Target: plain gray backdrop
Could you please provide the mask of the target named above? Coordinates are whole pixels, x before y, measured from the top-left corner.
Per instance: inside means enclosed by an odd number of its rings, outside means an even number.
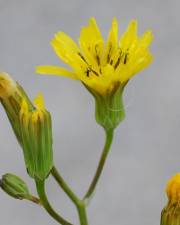
[[[35,75],[34,69],[35,65],[44,64],[64,65],[55,55],[49,43],[55,32],[62,30],[74,38],[79,37],[80,27],[87,24],[88,20],[91,16],[95,16],[104,36],[108,33],[112,18],[116,16],[119,22],[120,34],[124,31],[130,20],[134,18],[138,20],[140,34],[150,27],[153,31],[155,38],[151,48],[155,60],[150,67],[133,78],[129,83],[125,91],[124,99],[126,110],[126,118],[116,131],[115,137],[109,157],[92,203],[88,209],[89,225],[159,225],[160,213],[166,202],[166,197],[164,191],[167,180],[180,170],[180,59],[180,17],[179,10],[180,4],[179,0],[95,0],[33,0],[29,1],[21,0],[0,0],[0,69],[9,73],[21,83],[31,98],[35,97],[38,92],[42,91],[45,97],[46,106],[52,114],[53,118],[54,152],[56,165],[64,177],[78,195],[82,196],[88,186],[93,175],[103,146],[104,136],[102,128],[95,123],[94,114],[94,103],[93,99],[80,83],[63,77]],[[7,225],[51,225],[57,224],[42,208],[25,201],[19,201],[11,198],[1,191],[0,196],[0,225]],[[0,138],[1,142],[0,157],[0,175],[9,172],[14,173],[26,180],[32,192],[36,194],[33,180],[28,177],[25,169],[22,152],[18,145],[2,107],[0,107]],[[47,191],[52,204],[67,218],[77,225],[78,221],[76,210],[51,177],[47,180]]]

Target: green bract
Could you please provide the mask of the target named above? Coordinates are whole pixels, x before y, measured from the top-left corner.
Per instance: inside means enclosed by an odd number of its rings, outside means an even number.
[[[161,214],[161,225],[180,225],[180,206],[178,202],[172,202],[174,203],[169,202],[168,204],[163,210]]]
[[[115,86],[114,91],[112,91],[108,94],[104,96],[100,95],[87,87],[86,85],[86,87],[94,97],[95,99],[95,116],[97,123],[103,127],[107,131],[111,129],[112,130],[116,128],[119,124],[125,117],[125,114],[123,102],[123,92],[125,85],[118,85],[117,88]]]

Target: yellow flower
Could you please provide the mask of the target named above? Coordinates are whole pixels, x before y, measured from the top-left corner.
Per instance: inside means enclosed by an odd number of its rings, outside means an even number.
[[[139,37],[137,33],[137,22],[134,20],[131,21],[125,33],[118,39],[118,23],[116,19],[113,19],[111,29],[110,29],[107,41],[104,40],[94,18],[89,19],[89,25],[82,28],[79,39],[79,46],[67,35],[63,32],[56,33],[55,36],[51,42],[53,48],[57,55],[67,64],[72,68],[69,70],[55,66],[39,66],[36,68],[36,72],[42,74],[47,74],[62,75],[82,81],[87,87],[99,94],[105,96],[112,93],[114,91],[121,85],[126,83],[130,78],[150,64],[152,60],[152,56],[148,48],[153,39],[152,32],[149,30]]]
[[[167,184],[166,191],[168,198],[168,202],[164,209],[162,210],[161,217],[161,225],[179,225],[180,223],[180,173],[177,173],[176,175],[171,178],[170,179]]]
[[[131,21],[125,33],[118,39],[118,24],[116,18],[113,19],[112,24],[107,41],[104,40],[94,18],[91,18],[88,26],[82,28],[79,39],[79,46],[67,35],[65,33],[61,32],[56,33],[55,36],[51,42],[53,48],[57,55],[67,64],[72,68],[68,70],[60,67],[47,65],[45,66],[39,66],[36,68],[36,72],[42,74],[46,74],[63,75],[81,81],[84,85],[95,98],[96,104],[96,121],[107,130],[113,129],[124,119],[125,115],[122,98],[122,94],[125,86],[130,78],[150,64],[152,60],[152,56],[148,48],[153,38],[151,31],[147,31],[140,38],[137,33],[137,23],[135,20]]]

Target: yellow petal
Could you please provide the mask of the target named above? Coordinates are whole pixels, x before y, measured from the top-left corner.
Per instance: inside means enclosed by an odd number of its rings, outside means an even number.
[[[96,70],[100,63],[100,60],[103,50],[104,41],[102,37],[99,29],[94,18],[90,18],[88,26],[82,27],[79,39],[79,44],[84,56],[88,64],[92,65],[95,70]]]
[[[118,23],[116,18],[113,18],[112,24],[109,32],[108,39],[106,44],[104,57],[103,60],[103,65],[107,64],[105,63],[110,63],[110,62],[114,55],[117,50],[118,46]]]
[[[108,44],[112,44],[113,46],[117,46],[118,42],[118,23],[116,18],[113,18],[112,24],[109,34],[108,40]]]
[[[90,18],[89,23],[89,27],[91,31],[94,35],[96,38],[97,39],[103,39],[101,35],[101,33],[97,24],[95,18],[91,17],[93,18]]]
[[[45,109],[44,99],[42,93],[39,93],[35,99],[34,98],[34,103],[38,109],[43,109],[41,110]]]
[[[75,75],[74,73],[67,70],[67,69],[55,66],[45,65],[41,66],[37,66],[36,69],[36,73],[41,74],[53,75],[64,76],[69,77],[73,79],[77,79],[76,73]]]
[[[28,105],[25,99],[23,99],[21,105],[21,113],[25,113],[28,112]]]
[[[126,31],[122,36],[120,40],[120,47],[124,49],[128,49],[132,46],[137,42],[137,22],[136,20],[132,20],[129,24],[127,29]]]
[[[76,44],[69,36],[62,32],[57,32],[59,33],[56,33],[54,38],[52,39],[51,44],[55,52],[59,58],[60,58],[66,63],[70,65],[71,65],[75,57],[78,57],[82,62],[82,60],[78,55],[80,51],[77,45]]]
[[[146,48],[150,45],[154,38],[154,37],[151,30],[149,30],[145,32],[140,39],[139,43],[140,47]]]
[[[104,41],[102,37],[99,29],[94,18],[91,18],[89,21],[89,25],[84,27],[82,27],[79,40],[81,48],[84,42],[89,50],[90,52],[92,49],[92,47],[96,46],[94,45],[101,42],[103,43]]]
[[[55,39],[60,43],[58,44],[63,45],[64,48],[67,48],[67,52],[69,50],[71,52],[79,52],[79,49],[77,45],[73,40],[74,39],[71,39],[68,35],[63,32],[59,32],[55,34]]]

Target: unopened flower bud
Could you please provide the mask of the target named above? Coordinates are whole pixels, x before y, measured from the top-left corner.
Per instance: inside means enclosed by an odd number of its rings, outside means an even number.
[[[169,180],[167,186],[166,191],[168,199],[168,202],[164,209],[162,210],[161,217],[161,225],[180,225],[180,173],[178,173]]]
[[[42,95],[39,95],[35,100],[35,107],[31,102],[22,87],[16,82],[6,73],[0,73],[0,100],[5,110],[13,129],[16,136],[23,150],[26,167],[29,174],[32,178],[37,178],[42,180],[46,178],[50,172],[52,168],[53,164],[52,141],[52,137],[51,116],[49,112],[45,109]]]
[[[27,186],[25,182],[20,178],[15,175],[11,174],[8,173],[8,174],[3,175],[0,184],[1,188],[9,195],[14,198],[22,200],[23,199],[28,199],[30,198],[30,194]]]
[[[19,124],[19,114],[21,107],[22,99],[26,99],[26,101],[31,109],[33,109],[34,108],[31,102],[24,91],[22,87],[10,77],[7,73],[1,72],[0,73],[0,101],[2,104],[4,108],[9,120],[11,124],[15,134],[20,144],[22,143]]]
[[[43,97],[40,93],[35,100],[36,109],[32,110],[24,99],[22,102],[20,113],[20,125],[22,140],[22,144],[24,152],[24,156],[28,172],[31,177],[36,178],[43,180],[48,176],[53,165],[52,137],[51,117],[49,112],[45,109]]]

